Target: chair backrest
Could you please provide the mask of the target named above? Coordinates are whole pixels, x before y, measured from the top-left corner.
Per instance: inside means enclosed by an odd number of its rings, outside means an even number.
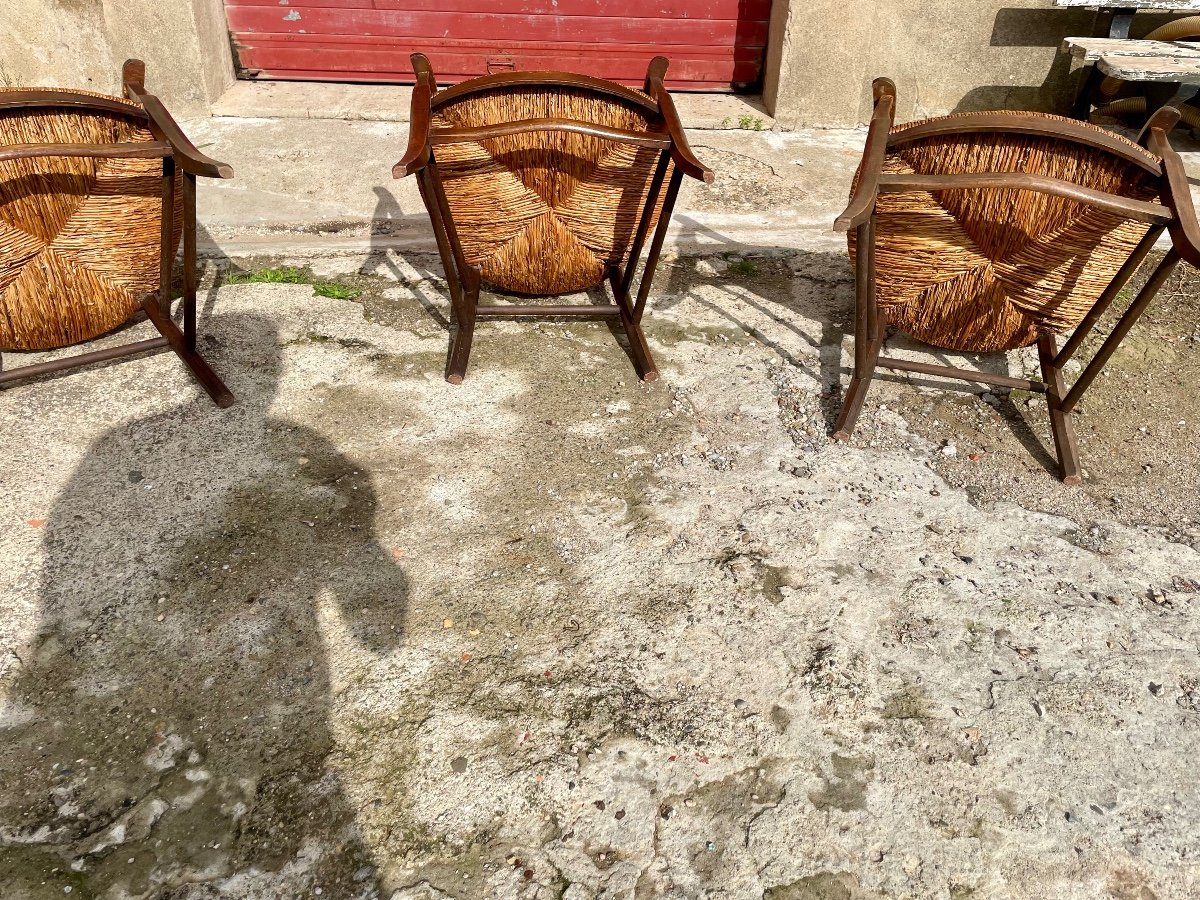
[[[669,173],[668,152],[670,141],[661,128],[660,106],[646,94],[605,81],[562,73],[509,73],[475,79],[434,94],[430,105],[433,154],[465,262],[478,267],[484,281],[513,292],[532,295],[563,294],[599,285],[611,269],[622,265],[634,240],[657,168]],[[477,140],[442,142],[450,132],[481,128]],[[514,133],[504,133],[515,123],[522,128]]]
[[[1132,141],[1091,125],[1055,116],[1024,112],[962,113],[895,127],[887,140],[875,218],[876,294],[881,312],[891,324],[927,343],[954,350],[986,353],[1034,344],[1040,332],[1064,332],[1078,325],[1156,224],[1150,205],[1162,202],[1162,160]]]
[[[32,90],[0,90],[0,350],[56,349],[95,337],[125,323],[140,306],[141,299],[159,287],[164,176],[162,152],[145,159],[127,155],[138,150],[115,149],[126,156],[103,157],[105,145],[155,143],[144,110],[134,102],[85,92],[40,89]],[[173,260],[182,228],[182,203],[175,202],[169,252]],[[58,155],[50,145],[60,145],[68,155]]]

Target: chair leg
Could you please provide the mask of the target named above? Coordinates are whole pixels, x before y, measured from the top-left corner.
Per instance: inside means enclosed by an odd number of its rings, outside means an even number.
[[[658,379],[659,373],[650,351],[641,325],[631,320],[625,322],[626,316],[622,314],[622,323],[630,342],[631,352],[639,379],[647,384]]]
[[[640,323],[637,319],[628,294],[613,270],[610,274],[610,284],[619,313],[622,326],[630,344],[630,351],[640,380],[648,384],[658,379],[659,374]]]
[[[194,349],[188,347],[188,340],[171,319],[163,314],[159,306],[157,298],[150,297],[143,304],[143,309],[174,351],[219,408],[228,408],[236,402],[234,396],[199,353]]]
[[[876,332],[866,346],[861,359],[856,359],[855,369],[833,433],[833,439],[844,442],[849,441],[853,433],[867,393],[875,372],[883,341],[883,330],[881,322],[877,327]],[[856,337],[856,350],[861,339]]]
[[[855,279],[855,361],[854,372],[832,438],[844,442],[850,440],[877,365],[884,337],[884,321],[878,310],[875,292],[875,221],[873,217],[859,227],[856,233]]]
[[[462,308],[455,310],[454,323],[456,329],[451,341],[446,372],[446,379],[450,384],[461,385],[466,375],[473,339],[480,286],[478,279],[471,278],[469,283],[464,285]]]
[[[1043,380],[1047,387],[1047,405],[1050,415],[1052,432],[1059,461],[1061,480],[1068,485],[1077,486],[1082,484],[1082,478],[1077,439],[1071,414],[1061,407],[1066,393],[1065,383],[1061,371],[1055,364],[1057,350],[1054,337],[1046,332],[1038,337],[1038,348]]]
[[[450,384],[461,385],[465,377],[472,345],[475,322],[473,318],[467,322],[458,322],[456,332],[451,341],[451,347],[447,365],[446,379]]]

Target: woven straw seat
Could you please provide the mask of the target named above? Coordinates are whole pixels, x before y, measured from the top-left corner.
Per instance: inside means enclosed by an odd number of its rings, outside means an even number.
[[[992,352],[1032,345],[1043,330],[1060,333],[1077,327],[1145,235],[1150,226],[1080,202],[1039,192],[998,189],[968,191],[881,194],[876,207],[877,301],[887,322],[929,344],[958,351]],[[1153,201],[1159,192],[1146,169],[1096,148],[1040,133],[967,133],[933,136],[889,148],[883,167],[883,174],[951,175],[1002,172],[1049,176],[1115,195]],[[1000,112],[991,114],[1025,122],[1080,124],[1060,117],[1032,113]],[[1154,164],[1154,156],[1132,142],[1084,124],[1109,138],[1126,143],[1129,149]],[[967,125],[979,116],[969,113],[943,117],[935,122]],[[894,137],[932,123],[927,119],[894,128]]]
[[[610,267],[622,265],[637,227],[659,156],[654,150],[614,142],[581,133],[529,132],[438,148],[437,157],[446,197],[468,264],[478,266],[484,281],[512,292],[530,295],[566,294],[602,284]],[[630,131],[648,131],[652,120],[647,111],[621,99],[553,86],[502,87],[446,104],[433,114],[433,128],[475,128],[515,121],[553,118],[577,120]]]
[[[682,176],[711,180],[713,174],[693,157],[662,81],[668,62],[659,56],[650,65],[644,92],[569,73],[510,73],[474,79],[439,92],[427,59],[417,53],[412,60],[417,75],[408,153],[394,171],[398,178],[416,173],[437,237],[450,288],[456,331],[447,370],[448,379],[457,384],[464,377],[475,320],[481,315],[617,317],[629,337],[633,359],[642,379],[657,377],[640,325],[647,293]],[[616,301],[614,305],[524,306],[479,306],[478,293],[482,281],[512,293],[533,296],[561,295],[598,287],[608,280]],[[629,296],[644,240],[653,232],[654,237],[635,303]]]
[[[835,226],[847,232],[856,273],[854,372],[833,436],[848,441],[877,367],[1045,393],[1063,480],[1078,484],[1082,477],[1071,414],[1092,382],[1180,261],[1200,265],[1200,234],[1183,165],[1166,137],[1179,119],[1179,111],[1167,106],[1151,119],[1139,144],[1077,120],[1024,112],[963,113],[893,127],[895,86],[885,78],[874,82],[875,111],[849,205]],[[1041,381],[993,374],[881,355],[888,325],[936,347],[968,352],[1004,351],[1037,344],[1042,373]],[[1073,386],[1067,389],[1063,370],[1167,229],[1173,245]],[[1055,340],[1059,334],[1070,334],[1060,351]]]
[[[52,350],[83,342],[112,331],[144,311],[161,334],[156,338],[0,371],[0,384],[152,350],[172,348],[217,404],[228,407],[234,398],[196,350],[196,177],[231,177],[232,169],[199,153],[155,96],[144,89],[145,65],[132,59],[122,68],[123,98],[56,88],[0,89],[0,351]],[[181,241],[184,248],[183,328],[170,318],[173,265]]]
[[[125,323],[140,307],[144,297],[158,288],[161,220],[162,162],[156,159],[54,157],[12,159],[0,162],[0,334],[0,350],[40,350],[58,348],[94,338]],[[55,107],[3,109],[4,100],[17,92],[0,90],[0,146],[27,144],[96,144],[155,141],[138,104],[83,92],[87,96],[109,99],[129,109],[127,115],[117,111]],[[171,239],[172,257],[178,247],[182,224],[182,206],[177,204]]]

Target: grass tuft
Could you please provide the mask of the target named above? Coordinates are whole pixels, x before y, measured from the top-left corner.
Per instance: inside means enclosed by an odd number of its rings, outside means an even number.
[[[326,298],[340,300],[356,300],[361,296],[362,291],[353,287],[335,282],[314,282],[313,286],[314,294]]]
[[[230,285],[251,284],[311,284],[315,295],[330,299],[356,301],[362,294],[362,290],[336,281],[313,281],[312,277],[300,268],[288,266],[263,269],[256,272],[228,272],[224,279],[224,284]]]
[[[266,268],[257,272],[229,272],[224,279],[224,284],[246,284],[269,283],[292,284],[309,284],[312,280],[296,267]]]

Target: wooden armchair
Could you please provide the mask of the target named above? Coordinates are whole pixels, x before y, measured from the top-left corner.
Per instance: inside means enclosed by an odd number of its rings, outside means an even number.
[[[661,56],[651,61],[643,93],[600,79],[555,72],[517,72],[478,77],[439,92],[427,57],[412,55],[416,76],[407,153],[392,171],[397,178],[415,174],[431,220],[451,296],[454,326],[446,380],[459,385],[465,376],[476,320],[481,317],[564,317],[617,319],[628,338],[639,377],[648,382],[658,375],[640,323],[683,175],[711,182],[713,173],[693,156],[663,79],[669,62]],[[597,287],[608,280],[616,303],[609,305],[479,305],[481,282],[524,295],[560,295]],[[635,299],[631,295],[640,255],[650,231],[654,233]]]
[[[0,351],[52,350],[104,335],[144,311],[159,331],[160,337],[0,372],[0,387],[12,381],[170,347],[219,406],[230,406],[235,399],[196,350],[196,177],[232,178],[232,168],[202,155],[183,133],[159,100],[144,88],[145,64],[131,59],[123,67],[124,99],[86,92],[55,89],[0,90]],[[170,309],[173,268],[181,237],[184,250],[182,329],[172,320]]]
[[[833,436],[848,440],[877,367],[1045,393],[1063,480],[1078,485],[1081,473],[1071,413],[1180,260],[1200,266],[1200,232],[1183,166],[1166,138],[1180,117],[1177,110],[1165,106],[1148,123],[1139,144],[1085,123],[1037,113],[1001,112],[950,115],[893,128],[895,87],[883,78],[874,83],[875,110],[850,203],[834,227],[848,233],[856,273],[855,370]],[[968,352],[1003,351],[1036,344],[1041,360],[1041,382],[880,356],[886,324],[936,347]],[[1150,252],[1165,228],[1173,245],[1073,386],[1067,389],[1062,370]],[[1055,344],[1059,334],[1070,334],[1060,351]]]

